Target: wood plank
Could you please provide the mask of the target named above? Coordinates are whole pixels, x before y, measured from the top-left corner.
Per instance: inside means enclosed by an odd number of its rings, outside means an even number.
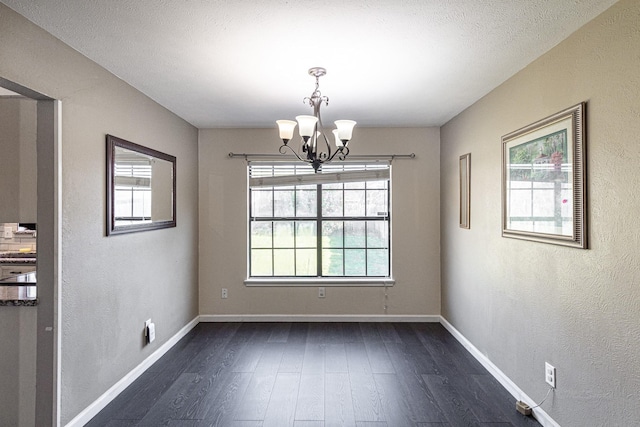
[[[414,427],[415,422],[417,421],[411,411],[407,397],[403,394],[396,374],[374,374],[375,383],[379,394],[382,407],[383,407],[387,423],[395,427]]]
[[[252,421],[263,421],[266,413],[276,379],[276,374],[253,374],[249,384],[244,394],[234,412],[233,420]]]
[[[209,410],[211,404],[226,387],[233,385],[237,378],[241,378],[231,369],[235,364],[245,348],[248,344],[246,335],[238,334],[238,337],[234,337],[219,353],[219,358],[211,358],[212,362],[208,365],[203,365],[199,367],[205,371],[201,373],[205,380],[202,387],[198,391],[196,395],[191,398],[188,405],[182,414],[181,419],[202,419]]]
[[[201,420],[170,420],[168,424],[166,425],[169,427],[202,427]]]
[[[87,424],[87,426],[92,425],[98,425],[106,427],[131,427],[135,426],[138,422],[140,420],[114,420],[110,421],[106,424]]]
[[[254,372],[259,373],[277,373],[281,362],[285,346],[285,343],[271,343],[267,342],[257,363]]]
[[[349,373],[351,388],[354,413],[356,421],[386,421],[385,415],[382,407],[375,383],[372,374],[362,373]]]
[[[365,347],[372,373],[378,373],[382,374],[389,373],[396,373],[396,372],[387,350],[386,345],[381,340],[377,342],[365,342]]]
[[[191,372],[189,369],[194,361],[211,352],[215,353],[225,346],[226,344],[235,334],[241,324],[235,324],[207,325],[200,327],[201,324],[197,325],[187,336],[195,335],[186,346],[182,347],[174,352],[174,347],[152,366],[148,371],[153,371],[165,373],[172,372],[177,375],[186,372]],[[203,354],[205,348],[208,352]]]
[[[232,369],[235,372],[254,372],[259,361],[266,346],[271,324],[265,323],[245,323],[238,332],[245,334],[246,344],[243,348]]]
[[[364,373],[371,374],[372,372],[366,348],[364,342],[360,343],[349,343],[345,344],[349,373]]]
[[[444,423],[417,423],[416,426],[419,427],[456,427],[451,424],[447,422],[442,422]]]
[[[248,373],[232,373],[227,381],[221,386],[219,391],[213,399],[208,403],[202,416],[203,420],[198,427],[211,426],[225,426],[231,424],[237,407],[241,398],[245,393],[251,380],[252,374]]]
[[[266,342],[255,341],[257,342],[248,342],[243,347],[232,367],[232,372],[254,372],[259,362],[266,345]]]
[[[355,427],[356,424],[352,398],[350,379],[348,374],[344,373],[327,373],[325,376],[325,427]]]
[[[325,393],[324,374],[301,374],[297,403],[295,414],[295,420],[304,421],[324,421]]]
[[[308,421],[296,420],[294,423],[294,427],[325,427],[325,425],[324,421]]]
[[[238,420],[234,420],[227,426],[232,427],[262,427],[263,424],[262,421],[252,421]],[[220,426],[218,427],[222,427],[224,426]]]
[[[288,340],[289,333],[291,329],[291,323],[287,322],[281,323],[274,323],[271,327],[271,331],[267,342],[272,343],[286,343]]]
[[[360,421],[356,423],[356,427],[390,427],[387,422],[382,421],[380,422],[364,422]]]
[[[251,339],[250,335],[239,333],[224,342],[213,342],[203,349],[199,357],[194,357],[192,362],[185,372],[196,373],[206,377],[217,377],[231,370],[231,368],[236,363]]]
[[[95,427],[104,426],[110,420],[139,420],[143,418],[175,381],[175,374],[171,372],[164,374],[153,372],[146,371],[90,421],[86,427]]]
[[[532,417],[523,416],[515,410],[515,405],[516,399],[508,393],[506,389],[494,378],[488,374],[482,375],[471,375],[472,379],[479,384],[483,391],[487,394],[490,405],[499,411],[503,420],[508,421],[514,426],[530,427],[539,426],[539,423]]]
[[[367,322],[360,323],[360,328],[361,334],[365,343],[382,342],[382,338],[379,333],[377,323]]]
[[[395,329],[392,323],[384,322],[380,323],[377,323],[376,326],[378,330],[379,334],[381,338],[384,342],[398,343],[402,343],[402,340]]]
[[[181,419],[190,419],[188,417],[183,416],[189,406],[194,396],[198,396],[201,389],[207,386],[207,383],[200,375],[191,373],[186,373],[179,376],[178,378],[149,411],[140,421],[138,425],[142,427],[154,427],[167,425],[170,420]]]
[[[293,427],[295,419],[295,415],[300,378],[300,374],[288,373],[280,373],[277,376],[268,407],[263,422],[263,427],[285,427],[289,426]]]
[[[207,340],[205,345],[198,354],[188,355],[183,356],[189,364],[183,372],[194,373],[204,374],[211,369],[211,365],[226,357],[229,354],[233,354],[244,346],[250,340],[250,335],[243,328],[241,324],[233,324],[234,328],[223,329],[209,340]]]
[[[284,373],[301,373],[304,359],[306,344],[303,342],[288,342],[285,346],[278,371]]]
[[[355,322],[346,322],[342,324],[342,328],[344,343],[355,342],[363,342],[363,338],[361,329],[359,323]]]
[[[307,343],[322,344],[327,343],[328,337],[327,332],[330,326],[326,323],[314,322],[308,323],[307,340],[306,338]]]
[[[410,345],[421,345],[422,343],[418,337],[416,333],[412,327],[410,323],[393,323],[392,325],[402,343]]]
[[[322,323],[323,329],[324,338],[322,342],[326,344],[341,344],[345,343],[343,331],[343,323]]]
[[[325,372],[329,372],[336,373],[340,372],[347,373],[349,372],[346,352],[345,344],[327,344],[325,347]]]
[[[409,374],[409,373],[422,375],[423,374],[436,374],[441,373],[437,365],[424,346],[420,345],[397,343],[386,343],[386,348],[395,369],[397,373]]]
[[[478,381],[484,381],[480,377],[477,382],[471,377],[467,375],[459,375],[451,376],[447,377],[458,393],[467,403],[476,417],[481,422],[507,422],[509,421],[500,410],[495,407],[493,403],[494,397],[485,392]],[[515,409],[513,409],[513,413],[517,415]],[[515,408],[515,401],[513,407]]]
[[[455,365],[456,372],[471,374],[483,374],[487,372],[482,365],[441,325],[437,324],[426,323],[420,324],[411,324],[421,342],[426,347],[433,358],[438,360],[438,363],[448,366]],[[445,369],[444,374],[448,373]]]
[[[422,375],[427,386],[435,398],[439,406],[450,423],[456,426],[476,426],[480,422],[475,416],[468,404],[460,395],[458,390],[450,384],[447,378],[439,375]]]
[[[325,345],[311,342],[306,343],[302,369],[302,373],[325,373]]]

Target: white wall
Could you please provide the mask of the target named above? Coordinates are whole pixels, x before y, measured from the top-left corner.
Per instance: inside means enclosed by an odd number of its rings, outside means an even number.
[[[361,315],[384,315],[384,289],[380,287],[328,287],[325,299],[318,299],[316,287],[269,287],[265,288],[247,287],[243,284],[247,271],[247,169],[244,159],[228,159],[228,153],[276,153],[281,142],[275,129],[201,129],[199,138],[200,234],[200,313],[205,315],[282,314],[330,315],[354,314]],[[389,315],[438,315],[440,311],[439,217],[439,132],[437,128],[413,129],[389,129],[357,128],[350,146],[353,154],[417,153],[414,160],[395,160],[392,167],[392,264],[396,285],[389,289]],[[229,298],[225,300],[220,299],[221,288],[228,288]]]
[[[640,252],[640,226],[637,218],[640,207],[638,193],[640,148],[640,3],[635,0],[623,0],[442,127],[441,163],[442,177],[441,195],[443,315],[530,397],[539,400],[545,396],[544,361],[557,367],[557,388],[542,407],[562,426],[640,426]],[[501,136],[582,101],[587,101],[587,141],[588,213],[590,249],[582,250],[501,237]],[[471,230],[458,228],[458,156],[471,151]]]
[[[197,315],[197,253],[198,227],[197,130],[131,87],[6,7],[0,4],[0,77],[45,94],[62,101],[62,240],[61,383],[61,417],[63,426]],[[107,133],[174,155],[178,161],[177,192],[177,228],[109,237],[105,237],[105,150],[105,137]],[[143,343],[143,324],[150,317],[156,324],[156,342],[145,347]]]

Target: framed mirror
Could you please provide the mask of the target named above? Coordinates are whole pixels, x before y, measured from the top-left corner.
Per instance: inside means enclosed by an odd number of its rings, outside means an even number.
[[[151,230],[176,226],[176,157],[122,139],[111,135],[107,135],[106,142],[107,221],[106,234],[111,235]]]

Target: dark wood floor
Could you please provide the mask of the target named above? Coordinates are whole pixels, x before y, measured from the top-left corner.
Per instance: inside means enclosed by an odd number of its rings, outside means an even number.
[[[430,323],[201,323],[93,419],[87,426],[152,426],[201,427],[205,426],[244,427],[278,427],[355,426],[359,427],[444,426],[482,426],[486,427],[539,426],[537,422],[516,412],[514,399],[440,324]]]

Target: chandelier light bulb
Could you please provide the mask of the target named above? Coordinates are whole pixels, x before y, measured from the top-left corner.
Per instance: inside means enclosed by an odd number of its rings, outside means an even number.
[[[279,128],[279,135],[282,140],[286,143],[293,138],[294,130],[297,125],[297,122],[290,120],[277,120],[276,122]]]
[[[295,116],[299,126],[299,130],[300,136],[307,139],[312,136],[315,132],[316,123],[318,122],[318,118],[314,116],[306,115]]]
[[[335,138],[335,144],[338,149],[344,147],[344,143],[339,139],[338,131],[339,133],[338,129],[333,129],[332,132]]]
[[[345,143],[351,140],[352,136],[353,130],[356,124],[356,122],[352,120],[338,120],[334,122],[337,128],[338,132],[338,137],[341,141]]]

